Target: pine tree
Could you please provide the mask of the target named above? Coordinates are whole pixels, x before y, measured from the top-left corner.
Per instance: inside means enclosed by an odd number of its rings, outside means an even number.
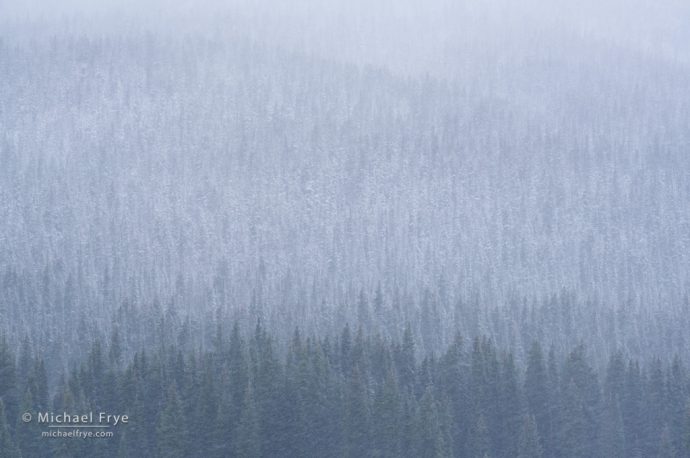
[[[54,403],[56,410],[67,412],[76,412],[80,411],[77,401],[70,384],[63,382],[61,392],[55,399]],[[59,458],[71,458],[76,456],[80,456],[83,454],[82,441],[64,440],[53,441],[53,456]]]
[[[686,457],[690,457],[690,401],[686,401],[685,406],[685,415],[683,425],[683,430],[681,451],[681,456]]]
[[[644,446],[645,453],[650,455],[656,453],[664,424],[666,420],[668,406],[667,402],[668,396],[666,379],[662,362],[658,357],[652,361],[648,377],[645,384],[645,397],[648,401],[643,404],[644,414],[642,420],[646,423],[641,431],[647,436]]]
[[[357,366],[355,366],[352,375],[348,381],[347,390],[345,400],[345,421],[346,457],[366,457],[371,449],[370,438],[371,424],[366,383]]]
[[[20,409],[22,413],[31,413],[33,416],[33,420],[27,423],[23,422],[21,418],[18,419],[17,424],[15,428],[16,434],[15,433],[16,442],[20,448],[22,456],[40,458],[44,457],[50,452],[49,448],[44,446],[37,438],[40,437],[41,431],[36,420],[37,416],[37,411],[35,403],[33,399],[33,389],[27,386],[21,405]]]
[[[115,326],[112,332],[111,337],[108,354],[109,361],[112,366],[116,368],[120,367],[122,363],[123,353],[122,344],[119,330],[119,326]]]
[[[243,404],[243,410],[240,417],[235,443],[235,453],[238,458],[256,458],[261,456],[260,428],[258,415],[251,384],[245,389],[245,398]]]
[[[417,457],[432,458],[448,457],[452,456],[450,438],[445,435],[446,431],[442,422],[442,418],[431,388],[429,386],[421,399],[417,416],[417,434],[418,438],[417,451]]]
[[[508,458],[514,457],[517,454],[518,444],[522,422],[522,408],[515,364],[512,354],[509,354],[504,357],[501,369],[500,379],[499,418],[498,447],[500,451],[499,455]]]
[[[217,448],[214,432],[219,400],[216,392],[213,363],[213,355],[209,354],[204,360],[199,370],[199,374],[200,381],[193,412],[193,426],[190,431],[192,435],[199,444],[195,449],[195,454],[200,455],[208,456],[208,450]]]
[[[548,377],[540,344],[535,341],[532,345],[529,352],[525,378],[524,391],[527,402],[528,411],[534,418],[537,428],[542,436],[549,437],[550,435],[551,425],[549,411],[549,390]],[[543,441],[548,443],[551,441]]]
[[[642,376],[638,362],[629,361],[626,371],[625,388],[623,400],[621,408],[622,412],[625,435],[626,435],[625,456],[634,458],[647,456],[651,456],[657,444],[656,440],[653,442],[648,436],[649,429],[645,423],[645,417],[650,415],[650,410],[646,408],[644,404],[645,390],[648,398],[652,392],[644,389]]]
[[[7,458],[20,458],[21,456],[19,449],[11,436],[7,421],[4,403],[0,397],[0,457]]]
[[[162,458],[184,458],[189,456],[186,451],[187,440],[182,406],[175,386],[171,385],[168,390],[165,402],[165,406],[160,414],[156,431],[158,456]]]
[[[272,341],[263,328],[259,323],[256,329],[252,345],[253,361],[252,359],[253,371],[252,399],[256,406],[261,434],[262,441],[260,449],[262,453],[272,456],[279,455],[286,441],[285,430],[281,422],[280,409],[282,402],[284,379],[283,368],[274,353]]]
[[[625,449],[626,439],[623,421],[620,407],[620,403],[616,400],[607,400],[605,405],[604,418],[602,423],[601,442],[601,448],[603,456],[614,458],[625,458]]]
[[[595,454],[596,444],[600,443],[598,437],[600,418],[600,389],[596,375],[593,370],[587,363],[584,351],[584,347],[580,345],[569,354],[564,365],[562,380],[562,402],[563,422],[561,426],[561,434],[562,455],[569,457],[589,457]]]
[[[660,438],[657,457],[660,458],[677,458],[677,452],[674,446],[672,436],[671,429],[668,424],[663,426]]]
[[[372,455],[376,457],[396,457],[400,455],[400,441],[399,432],[401,427],[400,398],[397,385],[391,368],[388,372],[384,383],[376,392],[373,405],[373,436],[372,440],[374,444]]]
[[[405,328],[403,335],[402,344],[399,355],[398,369],[399,371],[399,381],[400,385],[403,390],[414,390],[416,379],[416,367],[415,344],[410,324],[408,323]]]
[[[4,403],[8,418],[15,418],[18,414],[19,397],[17,387],[17,377],[14,357],[4,336],[0,340],[0,398]]]
[[[473,413],[470,409],[471,404],[467,387],[467,375],[465,371],[466,358],[463,349],[463,340],[458,333],[453,342],[441,359],[439,366],[439,390],[443,390],[448,399],[448,409],[451,420],[451,432],[453,440],[453,450],[457,453],[464,451],[468,433],[471,427],[471,420]]]
[[[132,447],[130,445],[126,431],[122,431],[119,438],[118,443],[117,454],[117,458],[135,458],[132,451]]]
[[[43,359],[39,358],[36,362],[31,378],[33,381],[35,391],[34,394],[34,400],[36,408],[41,411],[49,410],[48,379]]]
[[[667,399],[666,403],[667,407],[666,412],[672,448],[675,453],[682,449],[682,442],[684,414],[685,404],[688,397],[688,378],[684,367],[677,355],[674,358],[667,376]]]
[[[470,437],[471,437],[471,442],[469,445],[468,456],[471,458],[492,458],[492,452],[490,433],[485,416],[481,413],[477,419]]]
[[[538,427],[535,419],[533,415],[526,415],[523,419],[522,427],[520,433],[517,458],[540,458],[543,456],[543,452],[538,432]]]

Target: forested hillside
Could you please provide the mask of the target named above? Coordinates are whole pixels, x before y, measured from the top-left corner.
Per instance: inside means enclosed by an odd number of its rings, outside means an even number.
[[[68,366],[63,356],[108,331],[118,313],[158,316],[169,311],[211,327],[219,314],[253,324],[258,317],[286,339],[294,326],[326,333],[337,332],[344,320],[398,338],[404,323],[410,321],[425,351],[444,349],[458,328],[466,335],[488,334],[523,355],[533,338],[545,339],[563,351],[585,339],[607,354],[619,347],[644,357],[689,350],[687,296],[690,268],[689,90],[686,64],[546,29],[551,42],[536,48],[529,39],[515,50],[492,47],[457,51],[476,67],[453,78],[399,75],[383,67],[357,66],[264,44],[232,30],[182,33],[109,30],[94,32],[77,20],[51,23],[45,32],[34,23],[6,22],[0,52],[0,162],[0,325],[13,344],[29,338],[34,349],[53,348],[55,365]],[[119,330],[135,350],[152,337],[127,325]],[[205,333],[194,333],[193,338],[207,344]]]
[[[0,2],[0,456],[296,456],[627,457],[690,456],[689,391],[690,327],[690,3],[674,0],[194,0],[81,0]],[[132,424],[117,426],[114,437],[85,441],[43,439],[35,417],[25,424],[21,416],[51,410],[75,413],[102,409],[132,416]]]
[[[214,348],[204,352],[182,352],[174,346],[140,352],[129,362],[122,361],[117,337],[108,346],[98,341],[91,345],[86,361],[62,380],[54,397],[48,393],[44,361],[20,355],[17,367],[5,341],[0,348],[0,371],[5,377],[0,388],[0,412],[17,419],[17,412],[54,410],[58,412],[129,412],[131,422],[109,427],[115,437],[85,440],[33,439],[41,434],[40,427],[13,424],[0,415],[0,456],[7,458],[22,456],[93,457],[358,457],[503,457],[507,458],[572,457],[677,457],[690,455],[690,377],[678,359],[667,365],[657,360],[644,366],[617,353],[611,356],[606,371],[594,370],[588,348],[576,346],[561,360],[537,342],[531,344],[525,364],[517,364],[512,354],[500,350],[486,337],[469,341],[457,335],[444,354],[420,359],[409,327],[400,341],[391,342],[347,327],[334,339],[305,338],[296,330],[285,356],[278,355],[273,338],[259,325],[245,338],[237,326],[226,334],[220,329],[214,338]]]

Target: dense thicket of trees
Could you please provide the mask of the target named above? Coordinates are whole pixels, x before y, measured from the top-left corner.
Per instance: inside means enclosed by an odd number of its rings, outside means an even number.
[[[458,326],[465,335],[486,334],[524,356],[533,338],[554,341],[560,352],[588,338],[604,358],[618,347],[647,359],[664,354],[690,355],[687,290],[690,276],[690,164],[687,153],[690,98],[685,68],[677,62],[543,28],[543,43],[508,29],[491,30],[514,47],[461,47],[456,52],[471,63],[455,76],[402,76],[385,67],[360,67],[275,47],[236,31],[210,26],[207,32],[105,28],[95,31],[78,21],[37,23],[1,18],[0,37],[0,325],[10,342],[53,351],[49,364],[66,368],[66,357],[106,332],[121,314],[160,316],[169,310],[213,328],[216,312],[251,323],[260,317],[285,340],[296,325],[319,334],[333,334],[344,320],[397,339],[402,323],[411,322],[422,349],[438,351],[450,343]],[[153,339],[137,325],[121,327],[123,341],[136,347]],[[207,333],[190,332],[197,343],[207,343]]]
[[[110,345],[94,342],[86,360],[63,379],[55,393],[49,397],[43,358],[13,355],[3,339],[0,349],[0,456],[7,457],[111,457],[258,457],[262,456],[409,457],[533,458],[544,457],[690,457],[690,377],[678,359],[668,365],[657,361],[643,366],[616,351],[603,372],[593,368],[585,346],[577,346],[560,360],[536,341],[530,347],[527,360],[520,362],[485,337],[467,341],[458,336],[442,354],[421,358],[409,327],[400,341],[390,342],[346,327],[337,338],[306,338],[296,330],[288,347],[283,350],[259,324],[245,337],[238,327],[217,330],[212,351],[181,351],[173,346],[140,352],[128,364],[119,359],[115,337]],[[42,427],[19,421],[19,412],[47,411],[77,413],[104,411],[129,415],[130,423],[112,428],[114,439],[38,439]]]
[[[690,364],[690,41],[686,24],[690,7],[676,0],[376,0],[83,0],[0,2],[0,336],[0,457],[24,456],[310,456],[326,448],[333,456],[650,457],[688,454],[686,366]],[[37,428],[17,422],[19,412],[47,407],[78,410],[103,408],[126,411],[134,419],[114,441],[36,443]],[[261,322],[253,336],[240,334]]]

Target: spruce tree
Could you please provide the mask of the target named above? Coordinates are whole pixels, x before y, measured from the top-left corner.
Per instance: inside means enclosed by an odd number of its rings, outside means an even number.
[[[549,407],[549,388],[548,377],[542,353],[541,345],[535,341],[532,344],[529,352],[525,377],[524,390],[528,411],[534,418],[537,428],[542,436],[540,439],[549,444],[550,441],[544,441],[542,437],[548,437],[551,430],[551,426]]]
[[[0,457],[7,458],[20,458],[21,456],[19,449],[11,436],[7,421],[4,403],[0,397]]]
[[[246,387],[242,411],[237,429],[236,439],[234,443],[234,447],[235,455],[239,458],[256,458],[260,457],[262,452],[259,420],[253,392],[251,384]]]
[[[522,427],[520,432],[517,458],[541,458],[543,455],[543,451],[538,432],[538,427],[534,415],[525,415],[523,419]]]
[[[17,386],[17,376],[14,356],[11,351],[4,336],[0,340],[0,398],[4,403],[8,418],[15,418],[18,414],[19,402],[19,398]]]
[[[368,397],[366,383],[357,366],[355,366],[352,374],[347,383],[345,402],[345,414],[344,423],[346,446],[346,457],[360,457],[367,456],[371,448],[370,439],[371,424],[370,423],[370,409],[368,403]]]
[[[428,387],[421,399],[417,416],[417,456],[421,458],[435,458],[448,457],[452,456],[451,438],[446,435],[447,431],[442,423],[443,419],[439,412],[439,408],[435,398],[431,387]]]
[[[186,426],[181,403],[175,386],[171,385],[168,390],[165,401],[165,405],[160,414],[156,431],[157,447],[157,455],[161,458],[184,458],[188,456],[186,447],[188,444],[186,432]]]
[[[395,457],[400,455],[400,431],[401,425],[400,398],[397,384],[391,367],[386,375],[385,382],[376,391],[372,408],[373,426],[373,436],[372,441],[374,445],[372,455],[378,457]]]

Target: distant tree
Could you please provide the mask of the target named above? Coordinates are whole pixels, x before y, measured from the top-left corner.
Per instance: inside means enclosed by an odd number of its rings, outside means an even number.
[[[541,435],[540,440],[545,436],[550,438],[551,427],[549,406],[550,394],[547,371],[544,363],[542,351],[540,344],[537,341],[533,342],[528,355],[524,386],[524,391],[527,404],[528,410],[532,416]],[[544,442],[549,443],[552,441],[545,441]]]
[[[480,414],[476,420],[471,435],[471,444],[470,444],[468,456],[472,458],[480,458],[493,457],[492,450],[490,433],[487,422],[484,415]]]
[[[605,401],[600,440],[601,452],[603,456],[613,458],[625,458],[625,450],[626,438],[622,416],[620,406],[620,402],[616,399],[607,398]]]
[[[543,455],[543,451],[538,432],[538,427],[535,419],[533,415],[525,415],[523,419],[522,427],[520,432],[517,458],[541,458]]]
[[[33,386],[35,391],[33,395],[36,408],[40,411],[46,411],[50,409],[49,395],[48,390],[48,377],[46,371],[44,362],[42,358],[39,358],[36,362],[31,376],[30,377],[31,382],[28,382]]]
[[[23,421],[20,414],[15,427],[15,442],[20,448],[22,456],[29,457],[42,458],[47,457],[51,451],[42,441],[36,439],[41,435],[41,430],[37,422],[37,410],[33,397],[35,390],[35,386],[26,388],[20,409],[22,413],[30,413],[33,417],[32,421],[27,423]]]
[[[514,457],[518,452],[518,445],[522,423],[522,416],[523,409],[521,401],[521,391],[518,384],[517,375],[517,371],[512,354],[508,354],[503,357],[500,374],[498,407],[499,415],[499,427],[496,435],[498,444],[497,446],[500,451],[500,455],[506,458]]]
[[[371,425],[370,409],[367,388],[364,375],[360,373],[356,365],[352,374],[347,383],[345,401],[344,425],[345,435],[345,455],[348,457],[363,457],[368,456],[371,449],[370,437]]]
[[[109,363],[115,367],[119,367],[122,363],[123,353],[122,343],[119,328],[118,326],[115,326],[111,334],[111,338],[109,347],[108,352]]]
[[[18,407],[17,378],[15,362],[14,357],[4,336],[0,337],[0,399],[2,399],[9,418],[16,418]]]
[[[584,348],[581,344],[573,350],[567,357],[563,369],[561,394],[562,398],[561,452],[564,457],[586,457],[595,455],[596,446],[599,442],[598,437],[601,412],[600,397],[600,389],[595,372],[588,364],[584,352]]]
[[[439,408],[433,394],[431,387],[428,387],[420,401],[417,417],[418,427],[418,435],[417,457],[434,458],[448,457],[452,456],[452,438],[446,435],[447,430],[444,428],[443,419],[439,412]]]
[[[463,349],[463,341],[460,335],[456,334],[454,341],[444,354],[439,363],[439,388],[448,398],[448,408],[451,418],[451,432],[453,439],[453,449],[456,454],[461,454],[466,447],[467,436],[471,426],[472,411],[470,411],[471,403],[468,392],[465,355]]]
[[[668,424],[663,426],[659,442],[657,458],[677,458],[678,456],[677,452],[673,444],[671,429]]]
[[[171,385],[168,390],[165,400],[165,406],[161,412],[159,418],[156,433],[158,447],[158,451],[157,455],[163,458],[183,458],[188,456],[187,447],[190,444],[186,435],[186,426],[181,403],[175,386]]]
[[[128,436],[126,431],[122,431],[119,438],[118,442],[117,453],[117,458],[134,458],[136,456],[132,450]]]
[[[256,458],[261,456],[261,434],[257,409],[251,384],[246,387],[242,413],[241,413],[236,436],[235,447],[235,453],[238,458]]]
[[[392,368],[387,373],[384,383],[377,389],[374,397],[372,419],[373,432],[372,439],[373,444],[372,456],[379,457],[395,457],[400,456],[400,433],[402,424],[401,413],[400,397]]]
[[[7,421],[4,403],[0,398],[0,456],[4,458],[20,458],[21,456],[19,449],[15,443],[10,433]]]
[[[398,360],[399,381],[400,387],[404,390],[413,390],[416,382],[416,367],[415,344],[410,324],[408,323],[405,328]]]

